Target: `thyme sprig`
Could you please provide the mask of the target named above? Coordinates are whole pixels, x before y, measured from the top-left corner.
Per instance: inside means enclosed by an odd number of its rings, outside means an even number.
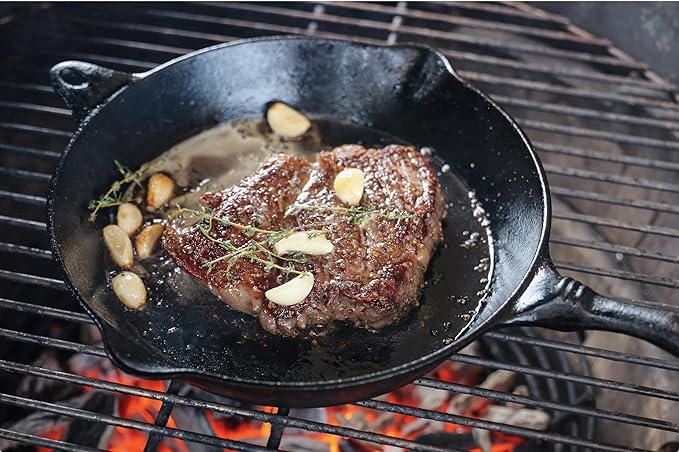
[[[205,209],[200,210],[185,208],[180,208],[173,213],[172,218],[185,212],[198,216],[196,223],[202,235],[225,251],[223,255],[211,260],[206,260],[203,264],[209,275],[219,262],[228,262],[226,273],[240,259],[246,259],[263,265],[266,272],[272,269],[277,269],[287,274],[304,274],[295,267],[308,261],[303,253],[296,253],[289,256],[284,256],[277,253],[270,247],[298,229],[292,229],[269,230],[250,224],[242,224],[217,214],[213,210]],[[302,210],[314,210],[339,212],[348,214],[353,223],[360,224],[367,220],[378,218],[397,221],[409,217],[407,212],[392,212],[382,209],[375,209],[359,206],[346,207],[323,205],[293,204],[284,215],[293,215]],[[211,232],[215,223],[224,226],[242,230],[247,237],[252,237],[256,234],[263,235],[263,239],[259,240],[249,239],[244,245],[236,246],[229,240],[214,236]],[[311,239],[319,231],[307,231]],[[276,262],[283,262],[287,265],[281,265]]]
[[[330,211],[344,213],[348,214],[352,223],[360,224],[367,220],[380,218],[397,221],[410,217],[409,213],[402,211],[397,211],[391,212],[384,209],[376,209],[360,206],[354,206],[348,207],[323,205],[300,204],[296,203],[290,206],[284,216],[294,215],[300,211],[307,210]]]
[[[198,216],[199,232],[208,239],[227,252],[223,255],[211,260],[206,260],[203,264],[209,275],[213,270],[215,265],[221,262],[228,262],[226,273],[240,259],[246,259],[263,265],[266,272],[277,269],[286,274],[293,274],[300,275],[305,272],[297,269],[295,265],[307,263],[307,258],[301,253],[294,253],[289,256],[280,255],[269,247],[294,232],[288,229],[274,230],[263,229],[252,225],[247,225],[232,221],[225,217],[219,216],[210,210],[198,210],[184,208],[178,209],[177,213],[188,212]],[[217,237],[211,233],[214,223],[243,230],[246,236],[251,237],[255,234],[259,234],[267,236],[262,240],[255,240],[251,239],[241,246],[236,246],[229,240]],[[277,261],[288,263],[280,266]]]
[[[149,164],[144,164],[134,171],[124,166],[119,161],[113,160],[116,167],[122,178],[114,182],[106,192],[98,198],[89,203],[88,208],[91,212],[89,218],[90,221],[94,222],[99,211],[105,208],[109,208],[115,206],[128,202],[132,199],[132,191],[127,189],[132,184],[141,187],[141,179]]]

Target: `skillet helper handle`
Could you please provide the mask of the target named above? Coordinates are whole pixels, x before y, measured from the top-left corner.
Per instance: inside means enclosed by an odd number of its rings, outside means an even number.
[[[679,356],[679,311],[664,309],[601,296],[588,287],[573,279],[559,275],[550,264],[541,268],[524,295],[519,300],[509,318],[502,323],[506,325],[536,325],[564,331],[573,331],[590,329],[612,331],[626,334],[646,340],[664,349],[675,356]]]
[[[79,121],[83,120],[93,109],[102,103],[120,89],[135,81],[139,76],[106,68],[82,61],[64,61],[50,68],[50,77],[54,88]]]

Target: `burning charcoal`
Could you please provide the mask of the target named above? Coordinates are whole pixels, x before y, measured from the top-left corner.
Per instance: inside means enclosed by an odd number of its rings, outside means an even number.
[[[513,426],[526,428],[543,431],[547,429],[551,418],[545,411],[526,408],[517,409],[506,406],[495,405],[489,407],[485,417],[489,421],[508,424]]]
[[[429,425],[432,421],[428,419],[420,418],[412,422],[405,425],[401,430],[401,434],[405,437],[417,431],[422,430]]]
[[[451,395],[449,391],[422,386],[414,386],[413,392],[414,396],[418,399],[420,407],[425,409],[434,410],[438,409],[445,401],[449,399]]]
[[[427,386],[413,386],[413,393],[417,398],[419,402],[418,407],[431,410],[436,410],[446,401],[450,398],[451,394],[449,391],[426,387]],[[419,431],[431,426],[433,424],[441,424],[439,427],[443,428],[441,423],[424,418],[420,418],[403,426],[400,433],[404,436],[410,435],[411,433]]]
[[[472,429],[472,434],[475,441],[481,449],[482,452],[491,452],[492,448],[492,443],[491,432],[487,430],[476,428]]]
[[[197,433],[214,436],[215,432],[207,418],[204,410],[191,407],[178,405],[173,408],[172,412],[172,416],[177,428]],[[223,450],[217,447],[199,443],[191,443],[191,452],[219,452]],[[162,443],[166,446],[172,447],[173,441],[168,441],[168,444]]]
[[[529,396],[529,390],[527,386],[525,385],[520,385],[516,387],[512,393],[515,395],[524,396]],[[508,402],[507,401],[506,406],[511,407],[517,409],[519,409],[524,407],[524,405],[517,403],[512,402]]]
[[[113,364],[108,358],[86,354],[77,354],[70,357],[67,363],[68,369],[72,372],[81,375],[92,375],[93,373],[97,375],[109,375],[118,371]]]
[[[114,427],[106,423],[75,418],[68,427],[63,437],[64,441],[84,446],[94,447],[103,449],[107,448],[110,437],[113,432]],[[107,415],[117,415],[117,404],[118,400],[115,394],[95,390],[87,393],[87,398],[80,408],[95,413]]]
[[[459,374],[466,374],[472,368],[479,369],[479,366],[462,362],[452,361],[451,364],[455,372]],[[472,342],[457,353],[464,354],[474,356],[480,356],[480,348],[478,342]]]
[[[15,432],[30,434],[43,434],[54,431],[61,431],[66,428],[68,419],[51,413],[41,412],[34,412],[23,418],[8,426],[3,425],[4,428]],[[4,451],[19,447],[25,444],[9,439],[0,438],[0,451]]]
[[[72,385],[67,384],[57,380],[43,378],[31,375],[25,375],[19,382],[16,389],[17,395],[32,398],[37,398],[48,401],[59,401],[74,396],[79,389]],[[42,352],[36,360],[32,364],[36,366],[53,370],[62,371],[66,370],[62,366],[57,352],[52,350],[47,350]]]

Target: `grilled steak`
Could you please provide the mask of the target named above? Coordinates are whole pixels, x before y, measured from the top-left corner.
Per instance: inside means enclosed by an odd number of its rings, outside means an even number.
[[[281,154],[271,157],[256,172],[229,189],[202,195],[201,202],[214,216],[244,225],[253,225],[262,230],[323,230],[334,246],[334,252],[319,256],[306,256],[306,262],[295,264],[297,269],[310,271],[316,279],[311,293],[300,303],[287,307],[275,304],[265,299],[264,292],[287,281],[291,276],[246,257],[214,262],[228,253],[223,244],[227,241],[236,248],[258,240],[266,243],[267,235],[256,230],[228,225],[193,214],[182,214],[166,228],[162,241],[163,248],[180,266],[209,287],[217,296],[236,309],[258,317],[263,327],[271,333],[293,336],[307,329],[319,330],[334,320],[349,322],[359,327],[378,329],[396,322],[417,305],[424,274],[434,250],[442,236],[441,223],[445,210],[439,181],[427,160],[415,148],[393,145],[380,149],[367,149],[357,145],[346,145],[321,154],[315,163]],[[359,209],[349,212],[333,191],[334,177],[345,168],[360,168],[365,174],[364,192]],[[289,208],[294,205],[312,206],[316,208]]]

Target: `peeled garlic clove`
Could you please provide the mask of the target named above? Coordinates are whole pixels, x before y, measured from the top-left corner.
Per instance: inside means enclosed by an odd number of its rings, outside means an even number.
[[[167,203],[173,196],[175,188],[175,183],[170,177],[162,173],[154,173],[149,179],[147,186],[147,192],[146,199],[148,205],[154,208],[158,208]]]
[[[302,231],[293,233],[287,236],[274,244],[274,249],[278,255],[282,255],[293,252],[299,252],[311,255],[323,255],[334,251],[334,245],[328,240],[323,232],[311,231]]]
[[[137,255],[140,259],[148,258],[153,252],[164,230],[164,226],[158,223],[154,223],[144,228],[138,235],[135,240],[135,247]]]
[[[302,135],[308,131],[311,127],[311,123],[308,118],[296,110],[281,102],[276,102],[269,107],[266,114],[266,118],[269,125],[275,133],[288,138],[294,138]]]
[[[147,293],[143,282],[139,276],[131,272],[123,272],[112,278],[111,283],[113,291],[121,302],[128,307],[134,309],[138,309],[144,305],[146,301]]]
[[[115,264],[123,268],[130,268],[133,263],[133,252],[131,240],[123,229],[117,225],[109,225],[103,228],[103,233],[104,241]]]
[[[362,170],[355,168],[350,168],[342,170],[335,178],[333,186],[338,197],[341,201],[351,206],[355,206],[359,204],[363,195],[365,177]]]
[[[143,220],[141,211],[136,205],[129,203],[123,203],[118,207],[117,216],[117,223],[128,235],[132,235],[141,225]]]
[[[276,304],[283,306],[291,306],[299,303],[307,297],[311,291],[314,284],[314,277],[310,272],[306,272],[281,285],[266,291],[265,296],[267,299]]]

